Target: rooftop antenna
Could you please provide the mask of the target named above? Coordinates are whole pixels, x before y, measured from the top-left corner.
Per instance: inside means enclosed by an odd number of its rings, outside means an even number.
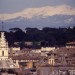
[[[2,20],[2,31],[4,31],[4,27],[3,24],[4,22]]]

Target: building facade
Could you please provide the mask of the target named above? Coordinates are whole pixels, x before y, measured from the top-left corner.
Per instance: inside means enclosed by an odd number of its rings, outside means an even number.
[[[0,43],[0,60],[4,60],[8,59],[8,49],[9,51],[8,45],[8,41],[7,43],[5,37],[4,32],[1,32]]]

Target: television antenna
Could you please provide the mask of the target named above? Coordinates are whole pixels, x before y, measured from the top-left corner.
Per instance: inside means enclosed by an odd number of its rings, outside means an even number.
[[[2,20],[2,25],[1,30],[4,31],[4,24],[3,26],[4,22]]]

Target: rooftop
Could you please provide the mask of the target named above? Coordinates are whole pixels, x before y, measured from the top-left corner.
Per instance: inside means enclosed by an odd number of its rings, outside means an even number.
[[[64,48],[60,48],[56,50],[55,49],[55,53],[61,54],[60,53],[74,54],[75,52],[75,48],[68,48],[62,47]]]
[[[0,60],[0,69],[12,69],[17,68],[17,66],[13,64],[12,60]]]
[[[69,42],[65,44],[69,45],[75,45],[75,40],[74,42]]]

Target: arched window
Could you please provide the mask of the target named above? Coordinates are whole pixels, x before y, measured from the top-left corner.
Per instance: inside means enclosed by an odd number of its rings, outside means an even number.
[[[4,51],[2,51],[2,56],[4,56]]]

